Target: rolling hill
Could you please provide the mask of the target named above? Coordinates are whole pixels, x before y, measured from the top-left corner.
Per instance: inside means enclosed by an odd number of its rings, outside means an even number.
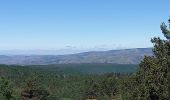
[[[71,63],[75,64],[86,63],[106,63],[123,64],[138,64],[143,59],[144,55],[148,55],[149,56],[153,55],[152,53],[152,49],[150,48],[136,48],[134,49],[128,49],[118,50],[100,51],[95,51],[79,53],[75,54],[65,55],[0,55],[0,64],[7,64],[12,65],[10,64],[27,65],[40,65],[57,64],[67,64]]]

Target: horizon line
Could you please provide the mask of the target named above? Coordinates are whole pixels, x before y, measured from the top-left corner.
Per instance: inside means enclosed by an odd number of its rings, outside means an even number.
[[[150,49],[153,47],[146,47],[144,48],[133,48],[119,49],[102,50],[94,50],[84,51],[80,51],[74,52],[76,51],[65,52],[67,51],[63,52],[55,52],[55,50],[40,50],[42,51],[36,50],[34,50],[30,51],[32,50],[28,50],[24,51],[25,50],[18,51],[20,50],[12,52],[12,50],[8,50],[3,52],[4,51],[0,50],[0,56],[55,56],[70,55],[83,53],[94,52],[100,52],[115,51],[124,50],[139,49]]]

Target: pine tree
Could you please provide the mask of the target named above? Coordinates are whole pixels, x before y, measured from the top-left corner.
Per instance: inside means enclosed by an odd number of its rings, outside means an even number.
[[[11,100],[13,98],[12,95],[13,89],[11,84],[10,81],[9,81],[6,79],[2,77],[1,79],[0,77],[0,99],[7,100]]]
[[[160,27],[165,38],[166,39],[161,39],[158,37],[154,37],[151,41],[154,45],[153,52],[153,56],[145,56],[143,60],[140,65],[140,69],[137,75],[138,81],[138,89],[137,96],[141,96],[139,97],[143,100],[170,100],[170,78],[169,80],[170,76],[170,32],[165,23],[162,23]],[[170,19],[169,22],[170,24]]]
[[[47,100],[47,99],[49,95],[48,91],[42,86],[38,80],[38,77],[35,75],[34,75],[28,79],[27,82],[26,86],[22,92],[21,91],[21,96],[22,100]]]

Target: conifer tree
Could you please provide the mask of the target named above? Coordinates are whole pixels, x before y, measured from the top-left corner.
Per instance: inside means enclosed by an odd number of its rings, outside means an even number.
[[[170,31],[164,22],[160,25],[160,27],[165,38],[166,39],[162,39],[158,37],[156,37],[152,38],[151,41],[154,45],[153,50],[153,56],[145,56],[143,60],[140,64],[140,69],[136,76],[137,78],[137,85],[138,83],[136,94],[138,95],[133,95],[142,100],[170,100],[170,79]],[[169,22],[170,24],[170,19]]]
[[[11,100],[13,98],[12,95],[13,89],[11,84],[10,81],[9,81],[6,79],[2,77],[1,79],[0,77],[0,100],[2,99],[5,100]]]
[[[27,82],[26,86],[22,92],[21,91],[21,96],[22,100],[49,100],[47,99],[49,95],[49,94],[47,90],[42,86],[38,80],[38,77],[35,75],[34,75],[28,79]]]

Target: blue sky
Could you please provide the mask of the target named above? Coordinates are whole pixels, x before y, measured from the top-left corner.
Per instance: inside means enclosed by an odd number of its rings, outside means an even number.
[[[134,48],[153,47],[149,40],[154,36],[158,36],[162,37],[162,35],[159,27],[161,22],[167,21],[170,14],[170,0],[0,0],[0,50],[9,50],[14,49],[29,50],[40,49],[45,50],[69,48],[73,49],[113,49]]]

